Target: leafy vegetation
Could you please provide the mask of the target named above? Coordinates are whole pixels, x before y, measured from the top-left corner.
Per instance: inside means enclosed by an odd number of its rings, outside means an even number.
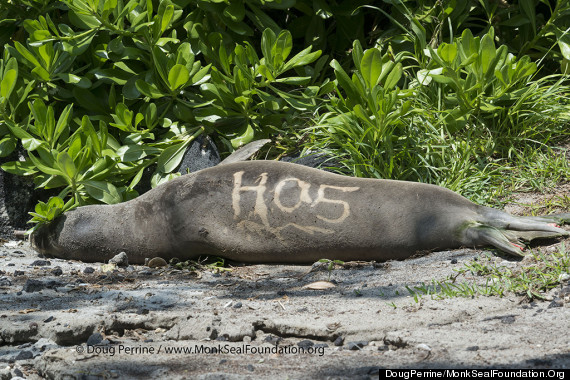
[[[32,222],[43,223],[76,206],[93,203],[117,203],[134,198],[145,171],[154,172],[149,182],[153,187],[181,174],[176,171],[188,146],[203,133],[214,138],[224,155],[255,139],[270,137],[275,142],[265,156],[273,158],[298,150],[328,154],[330,166],[350,175],[429,182],[453,189],[480,203],[496,202],[499,196],[517,189],[537,189],[568,179],[568,162],[552,147],[568,136],[569,110],[567,76],[570,59],[570,2],[563,0],[476,1],[434,0],[399,1],[213,0],[25,0],[3,2],[0,8],[0,157],[4,157],[3,171],[31,177],[38,188],[57,189],[58,196],[37,205]]]

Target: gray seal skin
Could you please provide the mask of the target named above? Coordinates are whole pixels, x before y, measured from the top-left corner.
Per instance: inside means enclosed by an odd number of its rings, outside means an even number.
[[[104,262],[124,250],[131,263],[144,263],[145,258],[160,257],[164,258],[193,259],[201,255],[216,255],[240,262],[259,263],[311,263],[322,258],[349,260],[378,260],[403,259],[421,251],[490,245],[510,253],[521,255],[521,241],[537,238],[566,236],[570,233],[553,224],[568,220],[570,214],[546,217],[515,217],[501,211],[477,205],[447,189],[432,185],[411,182],[347,177],[293,164],[270,161],[249,161],[217,166],[179,177],[160,186],[133,200],[121,204],[83,206],[69,212],[32,233],[32,244],[39,252],[60,258]]]

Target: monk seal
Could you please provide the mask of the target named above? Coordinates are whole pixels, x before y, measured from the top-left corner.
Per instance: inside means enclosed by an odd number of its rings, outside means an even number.
[[[477,205],[449,190],[433,185],[411,182],[347,177],[295,164],[272,161],[250,161],[227,164],[206,169],[174,179],[128,202],[112,205],[94,205],[78,207],[35,231],[30,240],[39,252],[56,257],[89,261],[107,261],[119,252],[126,251],[130,263],[143,263],[145,259],[158,256],[164,258],[194,259],[201,255],[216,255],[240,262],[255,263],[311,263],[322,258],[345,260],[375,260],[404,259],[419,251],[426,251],[491,245],[509,253],[521,254],[521,240],[549,237],[568,236],[568,232],[554,224],[569,218],[570,214],[548,217],[516,217],[495,209]]]

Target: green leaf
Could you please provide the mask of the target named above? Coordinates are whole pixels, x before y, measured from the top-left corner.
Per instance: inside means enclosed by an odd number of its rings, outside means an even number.
[[[167,30],[170,25],[172,21],[174,13],[174,7],[172,4],[168,4],[170,5],[167,5],[161,18],[161,35]]]
[[[35,138],[25,138],[21,140],[21,141],[24,148],[26,150],[29,152],[33,151],[37,149],[41,146],[45,145],[45,141],[39,140]]]
[[[133,179],[132,180],[128,187],[128,189],[134,189],[134,188],[140,181],[141,180],[144,173],[145,167],[142,167],[137,173]]]
[[[560,36],[557,41],[560,48],[560,50],[562,54],[565,59],[570,60],[570,34],[567,33]]]
[[[232,148],[237,149],[242,146],[252,141],[254,137],[254,129],[248,124],[245,128],[245,130],[237,137],[231,140]]]
[[[536,35],[537,30],[536,29],[536,20],[535,7],[534,0],[519,0],[519,6],[521,7],[522,11],[527,17],[530,21],[532,26],[533,34],[534,35]]]
[[[344,70],[340,64],[334,58],[330,64],[334,70],[336,78],[339,84],[346,93],[347,96],[355,101],[359,98],[359,94],[358,90]]]
[[[354,64],[357,70],[361,71],[360,65],[363,58],[363,54],[364,54],[362,46],[359,40],[357,39],[353,41],[352,55]]]
[[[158,119],[158,116],[156,104],[152,103],[150,103],[146,109],[145,112],[145,123],[147,128],[149,129],[153,129]]]
[[[208,64],[208,65],[202,68],[193,75],[191,79],[191,83],[194,85],[199,85],[205,82],[209,78],[209,74],[207,77],[207,74],[212,64]]]
[[[77,173],[77,170],[73,161],[73,158],[66,152],[60,152],[57,157],[57,164],[62,173],[70,180],[74,179]]]
[[[29,51],[21,44],[15,40],[14,45],[16,49],[24,58],[35,66],[37,67],[41,67],[40,63],[39,62],[33,54]]]
[[[401,63],[397,63],[393,68],[386,78],[386,80],[384,86],[386,90],[389,90],[396,86],[399,81],[401,78],[403,71],[402,65]]]
[[[139,79],[135,81],[136,88],[139,92],[148,97],[155,99],[160,98],[164,98],[162,97],[167,96],[161,92],[155,85]]]
[[[28,153],[28,156],[35,166],[38,169],[44,173],[51,175],[58,175],[63,176],[64,174],[62,171],[48,165],[44,164],[43,160],[40,159],[35,157],[32,153]]]
[[[89,181],[83,181],[81,182],[84,186],[87,193],[93,198],[106,204],[116,204],[121,203],[123,199],[121,195],[115,186],[111,183],[103,181],[87,180]]]
[[[137,145],[129,144],[130,145],[125,145],[118,149],[116,152],[120,159],[124,162],[132,162],[137,161],[149,155],[161,153],[161,149],[153,147],[141,145]]]
[[[0,96],[5,98],[9,98],[16,84],[18,73],[16,69],[10,69],[5,72],[0,85]]]
[[[437,51],[442,60],[449,64],[452,64],[457,54],[457,46],[454,44],[452,44],[443,43],[438,47]]]
[[[53,143],[57,142],[59,138],[64,131],[67,126],[72,115],[73,109],[73,104],[68,104],[64,109],[61,114],[55,127],[55,128],[53,136]]]
[[[158,159],[157,166],[157,170],[163,173],[169,173],[176,169],[180,164],[182,160],[187,146],[190,143],[186,141],[169,147],[164,150],[160,155]]]
[[[372,48],[365,51],[362,59],[360,63],[360,71],[369,89],[371,89],[378,84],[378,79],[380,76],[382,69],[382,56],[380,51],[376,48]]]
[[[495,45],[490,35],[486,34],[481,40],[480,47],[480,53],[482,69],[483,73],[487,73],[491,65],[491,63],[494,59],[496,55],[496,50]]]
[[[105,156],[100,158],[86,171],[82,177],[87,180],[101,180],[106,178],[112,172],[116,165],[116,161],[108,156]]]
[[[50,81],[50,76],[48,72],[42,67],[38,67],[40,66],[36,67],[32,70],[32,73],[36,75],[42,80],[48,82],[46,81]]]
[[[271,52],[273,62],[272,62],[275,69],[279,69],[283,63],[289,55],[292,49],[292,38],[291,33],[287,30],[283,30],[277,37],[272,47]]]
[[[273,57],[272,48],[276,40],[276,36],[272,29],[267,28],[263,32],[261,42],[261,47],[262,53],[265,58],[265,62],[268,67],[273,68]]]
[[[5,157],[9,155],[13,152],[17,145],[17,139],[11,136],[3,137],[0,141],[0,157]]]
[[[184,65],[180,64],[175,64],[170,70],[168,75],[169,87],[172,92],[179,88],[185,85],[188,81],[190,77],[188,69]]]
[[[1,166],[2,170],[12,174],[26,176],[24,175],[29,175],[36,174],[38,171],[35,165],[33,162],[27,161],[14,161],[5,163]]]
[[[97,155],[100,156],[102,155],[102,148],[101,143],[93,125],[87,115],[84,115],[81,122],[81,126],[83,130],[89,137]]]
[[[245,15],[245,8],[242,0],[234,0],[229,2],[229,5],[224,9],[223,14],[224,16],[229,18],[234,22],[239,22],[243,20]]]
[[[90,80],[88,78],[82,77],[77,76],[77,75],[65,73],[60,73],[55,75],[56,78],[62,79],[65,83],[72,84],[85,89],[90,88],[92,84]]]
[[[305,85],[309,83],[311,79],[311,77],[289,77],[285,78],[281,78],[276,80],[276,82],[288,84],[293,85]]]
[[[285,72],[295,67],[302,66],[306,65],[313,62],[318,59],[321,55],[321,51],[319,50],[315,52],[311,53],[310,52],[312,48],[310,45],[309,47],[303,50],[299,53],[290,59],[284,66],[280,72]]]

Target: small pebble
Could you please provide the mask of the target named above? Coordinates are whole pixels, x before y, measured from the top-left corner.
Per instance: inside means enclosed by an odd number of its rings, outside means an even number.
[[[127,267],[128,265],[128,257],[126,253],[127,252],[122,252],[120,253],[109,260],[109,264],[114,264],[120,267]]]
[[[549,304],[547,308],[549,309],[552,308],[562,307],[564,306],[564,302],[563,300],[559,298],[554,298],[550,304]]]
[[[479,350],[479,346],[475,345],[476,346],[470,346],[466,348],[466,351],[477,351]]]
[[[242,306],[242,302],[238,302],[232,306],[234,307],[232,308],[241,308]]]
[[[155,257],[148,261],[147,266],[150,268],[158,268],[168,266],[168,264],[163,258],[159,257]]]
[[[7,287],[12,285],[11,281],[7,278],[6,277],[2,277],[1,279],[0,277],[0,287]]]
[[[338,337],[337,337],[333,343],[336,346],[342,346],[344,342],[344,338],[340,336]]]
[[[15,272],[14,270],[14,276],[22,276],[26,273],[25,272],[20,270],[16,270]]]
[[[31,266],[47,266],[51,265],[51,262],[46,260],[36,260],[31,263]]]
[[[363,347],[368,345],[368,341],[356,341],[354,342],[350,342],[346,344],[348,350],[358,350],[363,348]]]
[[[92,267],[88,267],[90,266],[86,267],[85,267],[83,271],[84,274],[91,274],[95,272],[95,269]]]
[[[61,276],[63,273],[62,269],[60,269],[62,268],[58,266],[54,268],[50,273],[55,276]]]
[[[314,346],[314,342],[313,342],[310,340],[303,340],[297,343],[298,348],[299,347],[310,347]]]
[[[96,345],[101,344],[103,340],[103,336],[99,333],[93,333],[88,339],[86,343],[88,346],[92,346]]]
[[[454,258],[455,259],[451,259],[451,264],[457,264],[458,262],[458,260]]]
[[[20,351],[18,355],[17,355],[15,359],[16,361],[21,360],[26,360],[31,359],[34,357],[33,352],[28,350],[23,350],[25,351]]]

